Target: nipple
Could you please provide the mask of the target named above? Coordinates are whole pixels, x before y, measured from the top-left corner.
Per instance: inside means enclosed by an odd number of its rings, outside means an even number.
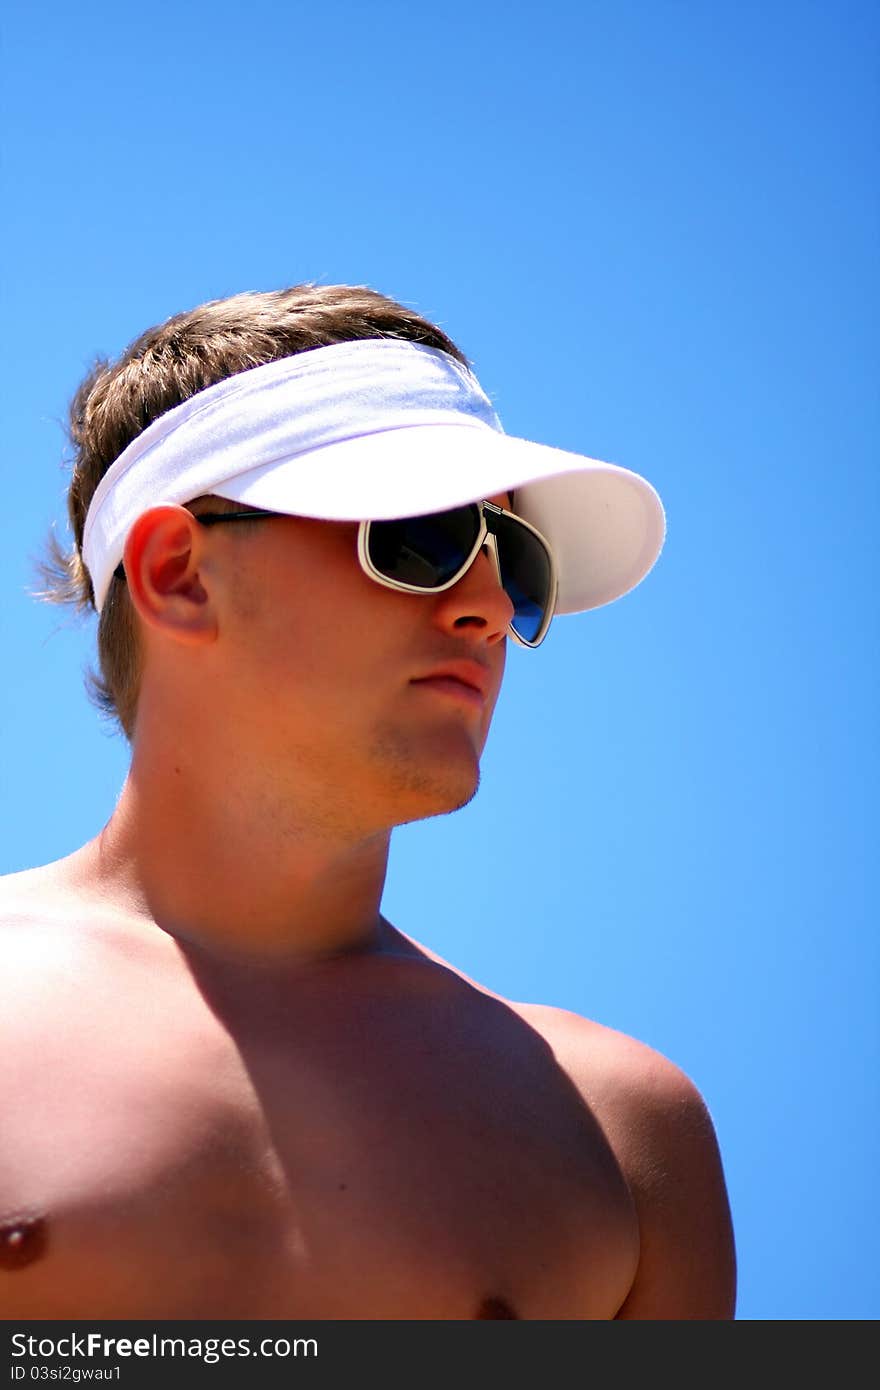
[[[0,1268],[10,1270],[21,1268],[40,1258],[45,1251],[47,1244],[47,1234],[46,1223],[42,1217],[18,1215],[0,1222]]]
[[[518,1316],[512,1308],[504,1299],[492,1296],[483,1300],[476,1315],[476,1319],[510,1319],[519,1320]]]

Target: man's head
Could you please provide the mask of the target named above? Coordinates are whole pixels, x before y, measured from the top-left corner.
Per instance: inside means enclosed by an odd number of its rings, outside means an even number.
[[[307,287],[209,304],[141,337],[114,366],[99,365],[72,403],[71,432],[77,452],[69,502],[76,547],[67,564],[67,592],[98,609],[103,698],[128,733],[188,729],[195,747],[203,735],[245,743],[259,770],[278,762],[312,772],[316,793],[338,806],[361,772],[371,780],[380,819],[407,789],[416,796],[407,819],[464,803],[477,787],[478,763],[501,678],[506,632],[525,645],[539,646],[554,612],[575,612],[609,602],[637,584],[657,558],[664,533],[663,506],[646,480],[617,466],[506,436],[493,408],[460,352],[438,328],[369,289]],[[477,709],[424,679],[448,663],[471,661],[488,698]],[[216,514],[236,505],[275,513],[216,529],[193,514],[207,506]],[[423,708],[428,697],[443,704],[424,726]],[[404,690],[405,712],[390,710]],[[430,752],[418,751],[427,727]]]
[[[129,346],[116,362],[99,361],[78,389],[70,407],[70,436],[74,454],[67,506],[75,545],[68,556],[55,551],[47,596],[88,608],[93,606],[92,584],[82,559],[83,533],[90,502],[107,469],[144,429],[193,395],[238,373],[318,347],[360,339],[397,338],[438,348],[464,364],[465,356],[441,329],[406,307],[366,287],[305,285],[279,291],[243,294],[205,304],[145,332]],[[100,674],[91,681],[97,703],[118,721],[130,739],[134,729],[142,671],[143,649],[140,628],[124,579],[114,578],[97,622]]]
[[[306,820],[313,834],[360,836],[465,805],[479,786],[479,764],[504,671],[507,629],[514,611],[488,551],[479,555],[459,582],[433,595],[393,591],[372,581],[357,560],[358,523],[279,515],[204,527],[197,515],[215,516],[231,504],[204,498],[188,508],[165,506],[147,510],[130,531],[125,552],[126,583],[137,623],[142,665],[136,747],[143,738],[149,750],[173,748],[175,773],[226,786],[250,818]],[[482,686],[482,693],[444,684],[439,672],[449,668]],[[491,500],[501,507],[510,503],[503,492]]]

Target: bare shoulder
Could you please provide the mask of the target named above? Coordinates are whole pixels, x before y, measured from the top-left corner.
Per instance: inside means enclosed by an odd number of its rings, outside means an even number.
[[[551,1006],[510,1002],[510,1006],[541,1035],[552,1048],[558,1060],[590,1102],[607,1111],[625,1108],[634,1101],[641,1105],[650,1098],[661,1103],[702,1100],[694,1084],[682,1069],[658,1051],[628,1035],[568,1010]]]
[[[37,942],[41,925],[49,929],[62,929],[81,919],[86,898],[70,875],[68,861],[62,860],[35,868],[0,876],[0,952],[26,950]],[[21,928],[30,928],[24,933]]]
[[[714,1125],[704,1098],[689,1076],[670,1059],[636,1039],[566,1010],[539,1005],[513,1004],[513,1008],[544,1038],[602,1126],[632,1192],[639,1218],[641,1253],[637,1277],[618,1317],[650,1319],[726,1319],[734,1316],[736,1274],[735,1247],[725,1179]]]
[[[63,1005],[82,1006],[89,990],[102,990],[122,954],[119,944],[125,925],[125,912],[103,900],[74,869],[75,857],[0,878],[0,974],[17,983],[0,1012],[0,1023],[5,1037],[19,1024],[37,1020],[44,1032],[51,1029],[54,1016],[60,1029],[62,1015],[52,1012]]]
[[[11,953],[26,952],[35,942],[34,929],[42,923],[60,923],[64,914],[64,898],[59,892],[54,864],[0,876],[0,959],[9,959]]]
[[[66,990],[74,977],[74,962],[82,955],[82,941],[77,929],[83,919],[84,908],[74,895],[64,894],[53,865],[0,877],[0,975],[16,982],[2,1009],[2,1033],[5,1043],[37,1007],[51,1002],[59,987]]]
[[[77,869],[79,855],[75,854],[64,859],[0,876],[0,923],[36,917],[43,913],[55,917],[67,906],[68,913],[76,901],[81,882]]]

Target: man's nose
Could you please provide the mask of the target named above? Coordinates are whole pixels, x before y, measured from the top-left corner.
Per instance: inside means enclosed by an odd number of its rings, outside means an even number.
[[[438,621],[450,630],[459,631],[465,627],[474,627],[487,642],[497,642],[503,638],[514,615],[514,607],[502,585],[494,537],[488,536],[482,549],[464,576],[436,598],[436,614]]]

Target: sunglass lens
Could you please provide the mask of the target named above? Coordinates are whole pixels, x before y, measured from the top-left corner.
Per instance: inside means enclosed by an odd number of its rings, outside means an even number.
[[[536,535],[513,518],[506,516],[494,516],[493,527],[497,538],[499,562],[503,587],[514,606],[514,614],[511,624],[515,632],[526,642],[533,642],[540,631],[551,600],[552,574],[550,558],[544,545]]]
[[[426,589],[438,587],[453,577],[471,552],[479,532],[480,522],[479,508],[472,504],[445,512],[396,520],[371,522],[368,545],[370,562],[378,572],[389,579]]]

